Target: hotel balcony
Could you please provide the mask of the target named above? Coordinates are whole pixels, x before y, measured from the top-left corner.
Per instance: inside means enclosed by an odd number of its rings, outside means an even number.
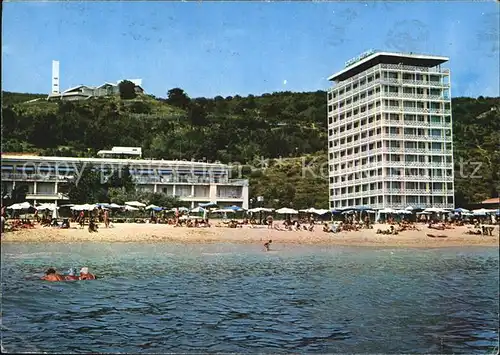
[[[338,90],[344,89],[361,79],[366,78],[371,74],[379,73],[382,74],[381,70],[389,69],[392,71],[406,71],[414,73],[417,72],[435,74],[445,76],[449,76],[449,69],[444,69],[420,67],[401,66],[398,68],[392,67],[395,65],[389,64],[379,64],[357,75],[353,76],[346,80],[340,82],[328,90],[329,93]],[[451,85],[446,82],[431,80],[395,79],[379,77],[379,78],[358,86],[334,98],[337,99],[351,95],[358,92],[366,87],[383,83],[400,84],[409,84],[414,86],[423,85],[427,86],[448,87]]]
[[[338,106],[337,111],[343,112],[348,111],[363,104],[366,104],[377,99],[388,98],[386,99],[397,98],[404,98],[409,99],[413,101],[440,101],[449,102],[450,98],[449,96],[444,94],[440,95],[424,94],[411,93],[397,92],[391,92],[381,91],[368,95],[367,93],[369,88],[377,86],[372,81],[369,85],[364,85],[359,89],[366,87],[366,96],[361,99],[356,100],[351,102],[347,104],[342,101],[344,101],[351,97],[349,96],[343,97],[339,97],[334,100],[329,100],[328,103],[330,105],[337,104]],[[359,96],[361,92],[359,91],[353,91],[353,95],[355,94]],[[380,78],[374,81],[380,84]],[[331,112],[336,112],[334,111],[328,111]],[[341,106],[339,105],[344,104]]]
[[[56,175],[36,174],[11,173],[8,172],[1,172],[1,179],[5,181],[5,180],[10,181],[28,181],[26,182],[43,181],[51,182],[60,181],[69,181],[73,179],[73,176]]]
[[[414,148],[407,148],[399,147],[401,148],[392,147],[388,147],[390,148],[385,148],[385,152],[388,153],[393,153],[404,154],[408,153],[425,154],[433,154],[431,155],[438,154],[451,154],[452,152],[451,150],[437,149]]]
[[[420,135],[416,134],[412,134],[392,133],[383,133],[382,136],[385,139],[389,138],[394,139],[416,140],[420,141],[424,140],[431,141],[449,142],[453,141],[451,136],[436,136],[425,134]]]
[[[417,194],[422,195],[434,195],[439,196],[452,195],[454,194],[453,190],[437,189],[411,189],[391,188],[385,188],[383,194],[398,195],[413,195]]]
[[[451,114],[451,109],[437,109],[433,108],[415,107],[410,107],[391,105],[386,105],[382,106],[384,111],[391,111],[399,113],[400,112],[413,112],[417,113],[434,114]]]
[[[210,178],[208,177],[184,177],[167,176],[152,175],[148,176],[132,176],[133,181],[138,184],[204,184],[218,184],[231,185],[248,186],[248,180],[242,179],[233,179],[214,177]]]
[[[406,127],[410,126],[423,127],[447,128],[451,128],[453,123],[449,122],[426,122],[422,121],[406,120],[399,120],[383,119],[382,121],[385,125],[389,126]]]

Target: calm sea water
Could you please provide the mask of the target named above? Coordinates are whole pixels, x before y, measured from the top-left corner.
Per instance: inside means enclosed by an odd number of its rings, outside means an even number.
[[[275,251],[265,253],[260,246],[224,244],[197,245],[124,243],[97,244],[2,244],[2,347],[7,352],[129,352],[155,353],[174,352],[357,353],[493,353],[498,344],[499,289],[498,248],[430,249],[387,249],[274,245]],[[103,278],[95,281],[48,283],[38,279],[49,265],[64,271],[71,267],[86,266]]]

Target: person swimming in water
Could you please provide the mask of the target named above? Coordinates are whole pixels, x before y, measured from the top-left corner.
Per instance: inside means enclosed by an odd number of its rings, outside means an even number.
[[[80,275],[79,280],[92,280],[96,279],[96,276],[90,273],[88,267],[83,267],[80,271]]]
[[[76,270],[73,268],[69,269],[67,276],[66,274],[65,276],[65,280],[71,281],[74,280],[79,280],[79,276],[76,276]]]
[[[272,242],[272,240],[270,240],[264,244],[264,246],[266,249],[266,251],[269,251],[270,249],[270,245]]]
[[[55,269],[54,268],[50,268],[46,271],[46,275],[41,279],[44,280],[53,282],[56,281],[64,281],[65,279],[65,277],[57,273]]]

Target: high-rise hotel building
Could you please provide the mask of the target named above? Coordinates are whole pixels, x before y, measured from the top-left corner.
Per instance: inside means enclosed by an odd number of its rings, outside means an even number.
[[[449,58],[438,56],[396,53],[377,51],[368,51],[346,63],[345,68],[328,78],[335,84],[328,92],[329,199],[331,208],[338,208],[368,206],[375,209],[391,208],[403,209],[409,206],[424,208],[431,207],[454,208],[454,186],[450,71],[441,67]]]

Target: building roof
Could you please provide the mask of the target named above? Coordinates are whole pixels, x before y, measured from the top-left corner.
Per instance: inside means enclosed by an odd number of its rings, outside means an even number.
[[[97,152],[97,155],[108,154],[118,154],[137,155],[142,156],[142,151],[141,147],[112,147],[112,149],[110,150],[101,150]]]
[[[111,86],[115,87],[119,85],[117,84],[112,83],[106,82],[101,85],[96,88],[100,88],[106,86]]]
[[[412,66],[429,67],[433,67],[441,64],[449,60],[448,57],[429,55],[411,53],[402,53],[378,51],[373,51],[373,50],[364,53],[356,58],[347,62],[345,68],[329,77],[328,80],[333,81],[343,81],[372,67],[378,64],[400,64]]]
[[[79,85],[74,87],[73,87],[66,90],[61,93],[64,94],[65,94],[80,88],[84,87],[89,89],[93,89],[95,88],[87,85]]]
[[[37,156],[32,154],[28,155],[19,155],[15,153],[2,153],[1,158],[3,165],[6,161],[10,160],[14,161],[19,160],[36,163],[47,162],[74,163],[112,164],[131,165],[145,165],[169,167],[176,166],[200,166],[210,167],[227,168],[228,164],[216,163],[210,163],[194,161],[176,160],[163,160],[141,159],[129,159],[107,158],[87,158],[67,157],[45,156]]]
[[[496,204],[500,205],[500,197],[495,197],[497,198],[490,198],[485,200],[480,203],[482,204]]]

